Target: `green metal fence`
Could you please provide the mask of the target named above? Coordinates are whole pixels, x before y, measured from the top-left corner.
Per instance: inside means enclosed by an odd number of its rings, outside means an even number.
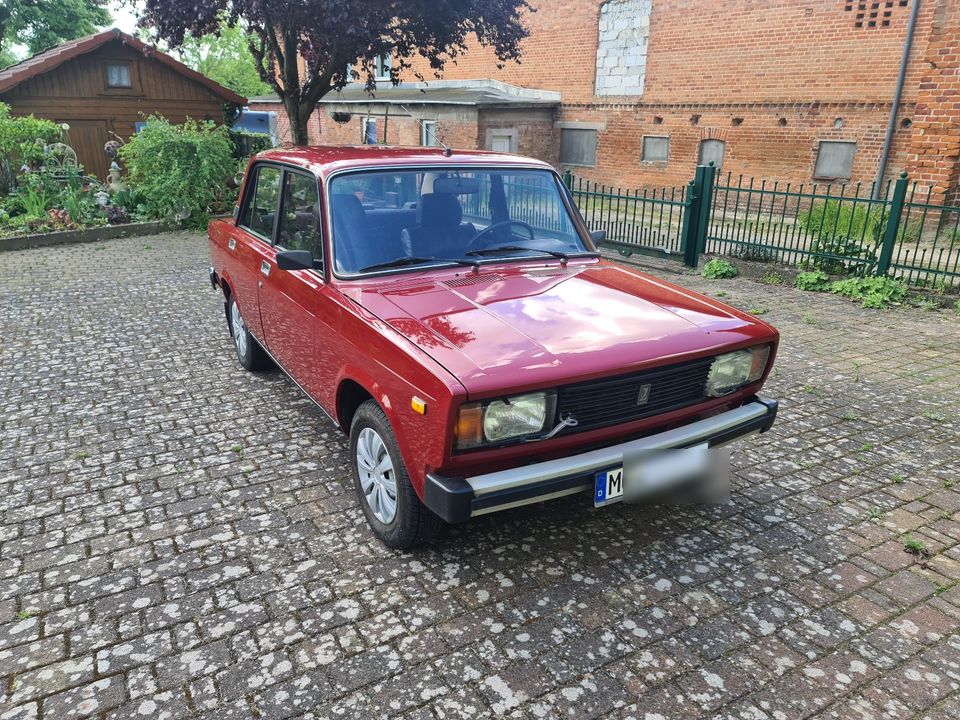
[[[713,166],[699,166],[687,187],[626,192],[566,175],[567,184],[590,228],[607,230],[607,244],[626,254],[641,253],[675,257],[694,267],[703,252],[766,262],[776,262],[838,274],[870,274],[895,276],[915,285],[960,286],[960,207],[931,203],[931,191],[910,182],[906,174],[884,184],[877,193],[874,186],[767,182],[730,174],[719,178]]]

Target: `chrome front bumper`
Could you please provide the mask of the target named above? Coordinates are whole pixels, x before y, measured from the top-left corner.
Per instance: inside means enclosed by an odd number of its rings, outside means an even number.
[[[595,473],[622,465],[625,455],[652,450],[677,449],[705,443],[714,448],[748,434],[767,431],[775,421],[778,405],[777,401],[757,395],[740,407],[717,415],[653,435],[567,457],[466,478],[446,477],[431,473],[427,475],[424,490],[424,502],[431,510],[448,522],[461,522],[475,516],[542,501],[593,489]]]

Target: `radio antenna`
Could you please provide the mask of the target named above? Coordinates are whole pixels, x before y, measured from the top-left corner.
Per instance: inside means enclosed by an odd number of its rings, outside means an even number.
[[[435,127],[434,135],[434,139],[444,150],[444,155],[449,158],[453,153],[452,148],[447,145],[437,136]],[[421,130],[425,129],[424,123],[410,111],[405,105],[400,104],[397,106],[406,113],[410,118],[414,119],[417,123]]]

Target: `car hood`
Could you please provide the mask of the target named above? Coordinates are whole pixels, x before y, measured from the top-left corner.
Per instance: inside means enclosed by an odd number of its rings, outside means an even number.
[[[732,308],[650,276],[602,261],[588,264],[484,267],[478,272],[431,272],[358,285],[348,294],[434,358],[463,384],[471,396],[548,386],[634,370],[708,354],[742,342],[776,335],[774,329]]]

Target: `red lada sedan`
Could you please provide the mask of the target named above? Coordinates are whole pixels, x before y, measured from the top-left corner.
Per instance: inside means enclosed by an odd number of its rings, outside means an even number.
[[[597,506],[623,497],[625,459],[648,450],[709,448],[772,427],[778,404],[758,394],[774,361],[779,335],[771,326],[722,303],[600,258],[591,235],[557,173],[544,162],[505,154],[369,146],[305,148],[267,151],[250,160],[234,219],[210,222],[211,283],[224,294],[226,316],[241,366],[252,371],[276,364],[349,435],[352,470],[359,501],[375,535],[390,547],[406,548],[429,539],[442,524],[580,492],[592,493]]]

